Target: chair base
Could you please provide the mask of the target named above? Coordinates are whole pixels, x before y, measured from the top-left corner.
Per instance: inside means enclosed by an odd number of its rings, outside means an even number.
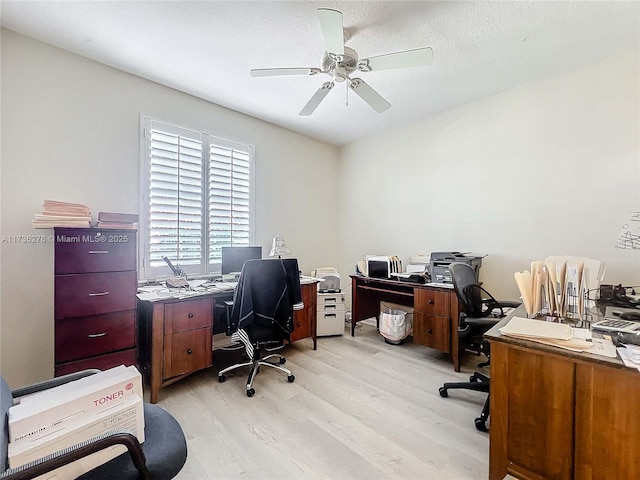
[[[455,382],[445,383],[439,390],[439,394],[444,398],[448,397],[448,389],[463,389],[484,392],[489,394],[490,390],[490,380],[487,376],[477,372],[470,375],[469,382]],[[490,410],[490,396],[488,395],[484,405],[480,416],[474,420],[476,428],[480,431],[484,432],[488,431],[487,422]]]
[[[295,377],[289,369],[283,366],[286,361],[285,357],[279,354],[271,354],[261,358],[255,355],[254,360],[232,365],[222,370],[218,374],[218,381],[221,383],[225,381],[227,373],[236,369],[246,367],[250,367],[246,385],[246,393],[248,397],[252,397],[255,393],[255,389],[253,387],[253,382],[255,377],[259,371],[261,366],[267,366],[281,371],[287,375],[287,380],[292,383],[295,379]],[[277,358],[277,363],[270,362],[268,359]]]

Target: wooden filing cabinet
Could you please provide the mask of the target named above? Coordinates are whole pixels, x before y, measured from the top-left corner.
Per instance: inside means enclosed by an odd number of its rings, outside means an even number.
[[[58,376],[88,368],[107,369],[121,364],[137,365],[136,291],[137,287],[136,256],[136,232],[132,230],[55,228],[54,300],[55,324],[55,375]]]
[[[416,289],[414,295],[414,314],[413,337],[415,343],[437,349],[446,353],[451,353],[451,339],[450,335],[451,315],[451,299],[450,297],[453,292],[437,289]]]

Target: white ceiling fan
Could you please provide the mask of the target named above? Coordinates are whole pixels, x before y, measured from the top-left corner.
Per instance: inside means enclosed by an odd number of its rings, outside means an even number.
[[[252,69],[250,73],[252,77],[262,77],[288,75],[306,75],[327,74],[332,77],[330,81],[323,83],[298,115],[305,116],[311,115],[337,82],[347,82],[348,87],[358,95],[378,113],[382,113],[392,105],[362,79],[350,76],[356,71],[363,72],[428,65],[433,62],[433,50],[429,47],[415,49],[360,59],[356,51],[344,45],[345,37],[343,26],[342,13],[334,9],[317,9],[317,15],[325,41],[326,49],[321,58],[321,68],[282,68]]]

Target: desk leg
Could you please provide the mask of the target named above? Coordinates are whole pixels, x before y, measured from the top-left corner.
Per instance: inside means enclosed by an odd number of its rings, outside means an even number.
[[[151,349],[150,382],[150,403],[155,404],[158,399],[158,392],[161,387],[162,381],[162,356],[164,328],[164,302],[159,302],[153,305],[153,312],[151,320]]]

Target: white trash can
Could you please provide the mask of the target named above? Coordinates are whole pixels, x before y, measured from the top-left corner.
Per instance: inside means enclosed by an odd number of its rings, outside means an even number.
[[[381,303],[381,308],[379,324],[379,332],[384,338],[386,343],[397,345],[403,344],[407,336],[412,335],[413,331],[413,312],[411,308],[393,304],[387,304]]]

